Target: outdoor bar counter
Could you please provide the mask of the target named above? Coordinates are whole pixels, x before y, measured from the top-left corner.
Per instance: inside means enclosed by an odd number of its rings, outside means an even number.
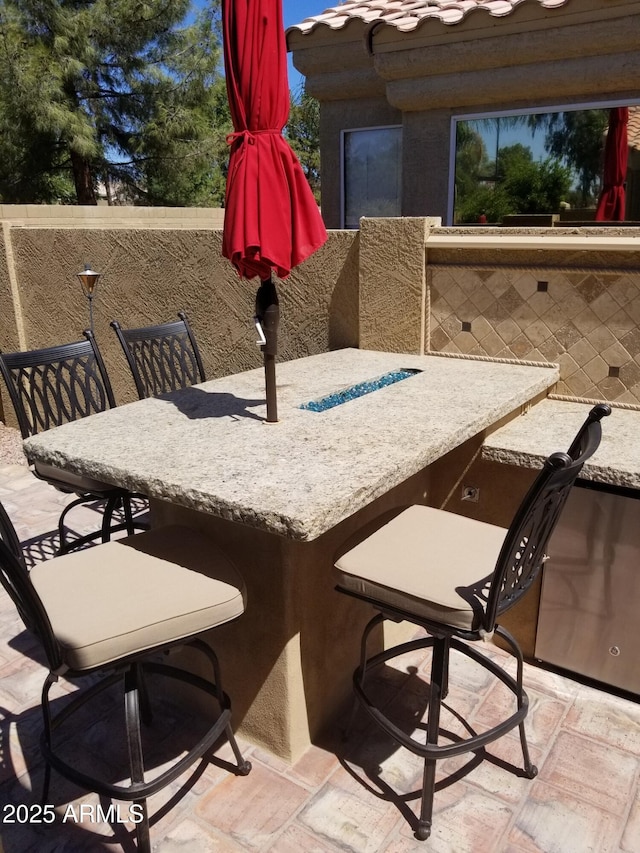
[[[265,424],[264,375],[261,368],[209,382],[159,398],[139,401],[53,429],[25,442],[27,456],[149,495],[154,525],[176,522],[211,533],[244,575],[248,592],[247,610],[239,621],[215,630],[214,646],[220,655],[226,687],[232,698],[235,722],[243,736],[294,762],[317,736],[348,696],[362,627],[371,615],[366,605],[335,592],[332,568],[336,551],[378,516],[395,506],[429,502],[430,464],[514,417],[543,397],[559,378],[556,365],[538,367],[452,358],[350,350],[335,351],[278,365],[279,424]],[[403,380],[317,413],[299,406],[402,369],[416,372]]]
[[[568,447],[575,433],[575,427],[586,418],[593,404],[550,399],[545,400],[527,412],[527,416],[513,421],[489,435],[483,444],[482,459],[525,468],[538,468],[550,453],[560,448]],[[586,463],[581,473],[582,479],[609,486],[640,489],[640,411],[613,408],[611,417],[603,423],[603,435],[597,454]]]

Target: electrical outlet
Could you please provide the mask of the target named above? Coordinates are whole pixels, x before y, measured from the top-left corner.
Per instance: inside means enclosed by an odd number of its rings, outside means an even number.
[[[461,500],[471,502],[478,502],[479,498],[479,493],[480,491],[478,487],[463,485],[462,489]]]

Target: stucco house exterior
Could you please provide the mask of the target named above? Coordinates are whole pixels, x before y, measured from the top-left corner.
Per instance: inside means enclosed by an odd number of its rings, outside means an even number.
[[[321,102],[322,213],[328,227],[356,227],[363,193],[377,194],[376,215],[441,216],[444,224],[452,223],[455,121],[524,111],[533,112],[640,104],[640,2],[636,0],[347,0],[288,29],[287,39],[295,67],[306,77],[307,91]],[[380,163],[366,176],[359,172],[363,152]]]

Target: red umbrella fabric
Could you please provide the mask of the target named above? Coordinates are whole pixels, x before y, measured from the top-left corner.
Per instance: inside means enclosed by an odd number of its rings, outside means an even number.
[[[232,262],[242,277],[268,279],[272,270],[281,278],[316,251],[327,239],[327,234],[315,200],[296,156],[281,134],[288,120],[290,100],[286,64],[286,47],[282,13],[282,0],[223,0],[223,39],[227,90],[235,132],[230,139],[231,149],[227,185],[222,254]]]
[[[628,107],[611,108],[609,115],[609,125],[605,144],[603,178],[603,188],[598,203],[595,216],[595,221],[621,221],[625,219],[625,188],[624,184],[626,177],[628,157],[628,137],[627,128],[629,116]]]

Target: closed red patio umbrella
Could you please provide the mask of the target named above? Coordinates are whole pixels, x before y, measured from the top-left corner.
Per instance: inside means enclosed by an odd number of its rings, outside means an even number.
[[[628,158],[628,126],[629,112],[628,107],[619,107],[610,109],[609,118],[609,125],[605,144],[603,178],[603,186],[598,203],[595,216],[595,221],[621,221],[625,219],[625,186]]]
[[[264,330],[266,342],[263,346],[267,396],[267,421],[277,421],[275,386],[275,358],[277,351],[278,297],[271,276],[273,270],[281,279],[319,248],[328,237],[315,200],[296,156],[281,134],[289,115],[289,94],[286,63],[286,48],[282,14],[282,0],[223,0],[223,37],[226,83],[234,131],[229,140],[231,147],[227,184],[222,254],[230,260],[243,278],[260,277],[261,283],[256,300],[256,315]]]

